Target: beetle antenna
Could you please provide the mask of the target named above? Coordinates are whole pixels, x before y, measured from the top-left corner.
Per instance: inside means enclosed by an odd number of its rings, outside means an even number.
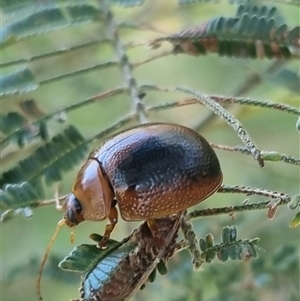
[[[44,267],[49,255],[51,249],[55,240],[57,235],[58,235],[60,229],[66,224],[65,219],[63,219],[58,222],[58,223],[55,231],[47,247],[42,261],[38,272],[37,283],[37,293],[39,300],[43,300],[42,296],[41,295],[41,278]]]
[[[71,244],[74,244],[75,240],[75,231],[76,227],[74,227],[76,226],[72,227],[71,235],[70,236],[70,240]]]
[[[55,194],[55,199],[54,197],[55,202],[55,206],[58,211],[63,211],[64,209],[62,205],[60,205],[59,193],[58,189],[56,189]]]

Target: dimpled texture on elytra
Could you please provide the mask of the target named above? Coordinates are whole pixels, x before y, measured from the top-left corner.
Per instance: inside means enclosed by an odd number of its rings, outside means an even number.
[[[207,141],[200,135],[188,128],[177,125],[160,123],[139,126],[119,134],[106,141],[89,156],[98,160],[109,179],[114,190],[122,218],[127,221],[162,217],[182,211],[204,200],[218,189],[222,181],[222,174],[217,156]]]

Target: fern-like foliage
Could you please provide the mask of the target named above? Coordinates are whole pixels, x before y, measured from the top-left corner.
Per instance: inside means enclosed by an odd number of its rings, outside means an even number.
[[[51,184],[62,180],[62,174],[71,169],[81,160],[86,153],[87,147],[85,140],[75,127],[71,126],[61,133],[53,137],[50,141],[36,149],[34,153],[18,163],[15,167],[3,173],[0,181],[1,189],[1,199],[0,208],[2,212],[6,210],[19,208],[31,205],[39,199],[43,198],[43,188],[41,180],[44,176],[46,184]]]
[[[23,147],[27,143],[33,140],[34,138],[41,137],[42,140],[47,141],[48,139],[48,130],[45,122],[40,122],[38,126],[25,126],[29,123],[27,118],[24,115],[17,112],[11,112],[6,115],[0,114],[0,130],[3,135],[11,135],[11,140],[16,141],[19,147]],[[20,131],[15,132],[15,130],[21,128]]]
[[[20,15],[7,25],[2,27],[1,35],[1,39],[0,41],[2,46],[7,46],[15,43],[23,39],[30,37],[47,33],[50,31],[59,30],[65,27],[79,25],[85,22],[90,22],[99,18],[101,14],[99,6],[87,3],[81,4],[71,4],[64,7],[59,5],[48,7],[43,7],[27,15]]]
[[[225,226],[222,231],[222,243],[214,245],[214,239],[212,234],[207,234],[204,240],[202,237],[199,241],[200,248],[202,252],[202,257],[205,262],[208,263],[212,262],[216,257],[222,262],[229,260],[227,259],[236,260],[248,260],[251,258],[257,258],[257,244],[260,240],[257,238],[250,240],[249,239],[245,240],[237,239],[237,228],[234,226]]]
[[[189,4],[204,3],[211,2],[215,3],[219,3],[221,1],[219,0],[178,0],[178,4],[181,5]],[[288,4],[299,6],[300,5],[300,1],[298,0],[273,0],[270,2],[274,2]],[[251,4],[256,1],[250,0],[228,0],[228,3],[231,4]]]
[[[29,68],[25,67],[25,68],[20,69],[13,72],[7,75],[2,75],[0,79],[1,90],[0,95],[1,96],[18,93],[19,92],[25,92],[25,93],[33,90],[37,88],[37,86],[35,82],[34,76],[32,72]]]
[[[126,7],[140,6],[141,5],[144,3],[144,0],[111,0],[111,3],[114,5],[120,5]]]
[[[178,4],[180,5],[191,4],[199,3],[208,2],[218,3],[221,1],[217,0],[178,0]]]
[[[288,59],[300,56],[300,25],[290,29],[285,23],[278,25],[278,17],[275,18],[277,11],[276,7],[267,7],[247,6],[241,5],[237,11],[237,16],[232,18],[222,17],[214,18],[201,25],[185,30],[177,34],[168,37],[157,39],[153,44],[166,40],[170,41],[174,46],[174,53],[185,53],[193,55],[203,55],[209,53],[216,53],[221,56],[225,56],[241,58],[276,58],[278,59],[283,58]]]
[[[291,119],[300,114],[290,98],[287,104],[279,104],[272,93],[261,94],[270,101],[251,98],[251,90],[267,80],[287,88],[294,93],[298,93],[299,76],[292,63],[285,67],[285,59],[299,58],[299,27],[292,28],[285,24],[293,21],[282,17],[277,8],[257,5],[240,5],[235,16],[229,17],[224,10],[219,18],[211,12],[212,19],[201,25],[161,38],[161,32],[169,30],[167,24],[151,17],[160,6],[167,11],[171,7],[168,0],[149,1],[141,10],[135,8],[134,15],[140,24],[133,23],[131,12],[127,10],[110,10],[110,5],[133,7],[146,4],[145,0],[59,0],[47,1],[25,0],[3,0],[0,5],[4,16],[0,43],[3,49],[3,60],[0,80],[3,111],[0,116],[1,146],[3,164],[0,179],[0,221],[7,220],[20,212],[28,216],[38,207],[53,204],[53,200],[46,200],[45,184],[50,185],[64,180],[65,172],[72,169],[86,154],[88,141],[99,141],[112,134],[141,122],[161,121],[182,123],[186,121],[191,126],[203,127],[202,113],[189,111],[184,117],[179,108],[191,108],[201,103],[228,122],[244,143],[245,147],[214,144],[220,150],[243,155],[252,155],[261,162],[265,159],[267,165],[279,161],[299,166],[299,158],[283,154],[281,150],[262,150],[260,145],[256,146],[245,125],[230,113],[227,106],[256,106],[260,108],[276,109],[278,114],[291,113]],[[172,216],[157,222],[158,231],[164,239],[164,244],[158,245],[145,222],[128,237],[120,242],[109,240],[107,250],[100,250],[94,245],[79,245],[60,264],[60,268],[84,274],[80,289],[80,300],[129,300],[140,287],[155,280],[156,270],[162,274],[167,274],[166,262],[177,252],[186,249],[192,254],[192,264],[196,269],[206,262],[207,270],[216,265],[210,265],[211,261],[246,260],[257,257],[258,239],[237,239],[237,229],[233,226],[223,228],[221,242],[215,243],[211,233],[198,242],[196,232],[192,228],[192,216],[183,214],[188,222],[179,221],[184,234],[184,241],[177,240],[178,223],[172,228]],[[253,64],[244,74],[241,70],[250,62],[226,60],[228,70],[242,79],[243,83],[231,82],[221,74],[222,81],[216,81],[218,93],[230,93],[229,97],[207,95],[201,92],[208,89],[213,72],[206,72],[205,79],[198,82],[197,92],[188,88],[192,77],[188,76],[191,58],[180,57],[187,64],[179,69],[184,75],[182,85],[166,87],[160,73],[148,63],[179,53],[198,55],[213,53],[219,56],[246,58],[273,58],[272,66],[265,62],[258,68]],[[225,214],[233,215],[243,211],[265,209],[269,218],[273,218],[278,207],[288,203],[289,209],[299,210],[299,195],[292,202],[288,194],[238,186],[233,187],[223,186],[218,192],[253,194],[264,196],[267,201],[238,206],[229,203],[226,207],[201,210],[197,217]],[[63,129],[60,124],[52,131],[54,136],[49,138],[48,121],[66,122],[66,117],[73,124],[91,134],[84,138],[74,126]],[[168,49],[152,56],[151,50],[140,47],[150,43],[154,38],[154,46],[164,41],[170,42],[173,50]],[[178,0],[179,5],[199,2],[197,7],[203,7],[205,2],[219,2],[214,0]],[[143,85],[139,79],[142,74],[154,78],[154,84]],[[155,96],[162,91],[176,94],[172,101]],[[225,183],[233,173],[226,165],[222,163]],[[300,225],[299,211],[290,222],[291,228]],[[251,0],[228,0],[236,4],[245,3],[252,4]],[[180,7],[177,13],[185,17],[188,7]],[[284,254],[280,253],[275,260],[288,262]],[[233,280],[221,268],[219,273],[228,278],[227,285]],[[208,65],[214,66],[213,58],[207,57]],[[66,185],[62,195],[69,193],[71,188]],[[189,287],[193,292],[198,286],[199,281]],[[167,62],[159,71],[167,71],[169,67]],[[206,16],[199,11],[196,21]],[[166,110],[177,111],[174,115],[166,114]],[[182,92],[188,99],[177,99]],[[248,77],[246,73],[250,70],[256,76]],[[176,301],[190,299],[187,294]],[[138,72],[140,67],[147,68],[145,73]],[[34,228],[40,231],[40,219]],[[174,72],[174,81],[180,80]],[[101,236],[94,235],[98,243]],[[191,273],[191,265],[180,264],[188,267]],[[180,270],[180,282],[184,279]],[[116,294],[115,299],[111,297],[111,292]],[[300,118],[296,126],[300,129]],[[290,0],[276,0],[283,3]],[[8,240],[14,234],[8,233]],[[237,71],[230,69],[238,66]],[[145,57],[140,57],[142,50]],[[198,67],[200,60],[195,60]]]
[[[16,142],[20,146],[18,147],[23,147],[25,144],[30,142],[34,139],[40,137],[42,140],[47,141],[49,137],[48,128],[46,123],[42,120],[34,124],[30,124],[30,118],[39,118],[44,116],[44,111],[40,110],[34,100],[30,99],[31,100],[26,100],[20,103],[20,107],[23,112],[22,113],[16,112],[10,112],[5,115],[0,113],[0,131],[3,137],[5,137],[0,143],[2,150],[12,141]]]

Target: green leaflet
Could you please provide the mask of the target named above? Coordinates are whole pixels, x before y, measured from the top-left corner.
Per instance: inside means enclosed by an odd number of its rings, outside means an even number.
[[[18,184],[11,184],[5,185],[3,190],[0,190],[0,211],[3,212],[6,210],[12,209],[23,208],[35,204],[39,200],[41,196],[41,192],[39,190],[42,184],[37,182],[33,186],[26,182]]]
[[[1,211],[19,208],[35,204],[37,200],[42,198],[43,194],[43,189],[41,180],[44,175],[46,183],[49,185],[55,182],[62,180],[62,173],[68,171],[82,159],[87,150],[87,145],[84,139],[74,126],[70,126],[61,133],[53,137],[50,141],[36,149],[34,153],[18,163],[15,167],[3,173],[0,182],[2,189],[1,191],[0,206]]]
[[[227,226],[223,228],[221,235],[221,244],[214,244],[214,239],[211,233],[207,234],[205,239],[200,238],[199,243],[200,249],[202,252],[201,256],[205,261],[206,263],[210,263],[217,257],[219,261],[224,262],[228,261],[228,259],[233,260],[248,260],[253,257],[256,258],[257,256],[257,252],[259,239],[255,238],[250,240],[237,240],[237,228],[234,226]]]
[[[77,246],[71,251],[69,255],[64,258],[59,264],[59,267],[64,270],[75,272],[86,273],[90,271],[95,265],[107,256],[114,250],[121,246],[123,243],[110,239],[107,243],[107,248],[102,250],[96,247],[96,244],[92,245],[84,244]]]
[[[0,81],[1,89],[0,96],[10,95],[18,93],[27,93],[34,90],[38,88],[38,86],[36,82],[33,74],[30,69],[26,67],[15,71],[7,75],[2,75],[1,73]]]
[[[98,19],[101,14],[101,10],[96,6],[89,4],[79,4],[77,5],[73,4],[65,7],[44,7],[16,20],[12,18],[12,22],[2,27],[1,38],[0,43],[1,41],[2,46],[7,46],[15,43],[22,39],[33,36],[43,34],[66,27],[79,25],[83,22],[90,22]]]
[[[294,228],[300,225],[300,212],[298,212],[293,218],[290,223],[290,227]]]
[[[5,134],[8,134],[12,132],[16,129],[21,127],[25,124],[26,120],[26,119],[24,116],[17,112],[10,112],[6,115],[0,115],[0,131]]]
[[[174,53],[185,53],[198,56],[210,53],[216,53],[221,56],[241,58],[278,58],[283,58],[288,59],[294,57],[299,57],[299,51],[300,29],[299,25],[289,30],[287,25],[283,23],[281,16],[278,13],[276,8],[263,6],[262,7],[252,6],[245,6],[241,5],[238,9],[236,17],[217,17],[197,26],[167,37],[159,38],[153,42],[153,46],[163,41],[168,41],[174,44]]]
[[[19,147],[23,147],[26,142],[30,142],[35,138],[39,137],[46,142],[49,138],[47,123],[43,120],[33,123],[29,127],[30,119],[28,118],[41,118],[46,115],[39,107],[34,99],[29,99],[19,103],[19,105],[22,110],[22,114],[16,111],[12,111],[5,115],[0,114],[0,131],[4,134],[5,138],[1,140],[1,144],[2,150],[5,148],[5,144],[7,144],[11,141],[17,141]]]
[[[178,4],[181,5],[190,4],[201,3],[199,2],[204,3],[211,2],[215,3],[219,3],[221,1],[217,0],[178,0]]]
[[[118,5],[126,7],[140,6],[141,5],[144,3],[144,0],[110,0],[110,2],[114,5]]]

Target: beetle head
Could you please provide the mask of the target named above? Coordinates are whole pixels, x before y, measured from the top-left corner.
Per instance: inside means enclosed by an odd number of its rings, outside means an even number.
[[[77,225],[84,220],[82,213],[82,207],[79,201],[75,196],[75,195],[71,193],[67,198],[64,205],[65,212],[64,217],[66,225],[69,225],[67,226],[72,227]]]
[[[74,184],[72,194],[69,195],[64,205],[66,224],[71,227],[76,225],[85,220],[100,221],[107,218],[111,208],[111,204],[114,197],[114,194],[108,180],[104,175],[102,168],[96,159],[89,159],[82,167],[78,174],[77,178]]]

